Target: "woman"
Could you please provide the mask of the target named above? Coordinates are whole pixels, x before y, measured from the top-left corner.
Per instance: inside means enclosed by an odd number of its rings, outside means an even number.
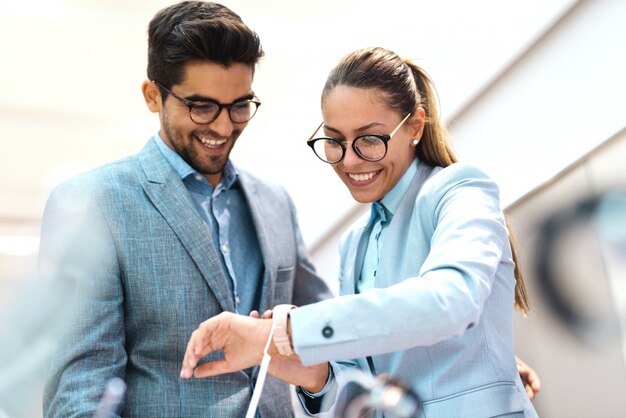
[[[344,366],[334,364],[330,375],[324,362],[349,358],[359,359],[343,363],[379,374],[385,373],[407,384],[417,394],[426,417],[536,417],[517,371],[513,347],[512,322],[514,302],[524,313],[528,307],[523,281],[517,271],[514,253],[500,204],[498,187],[483,173],[474,167],[456,162],[438,115],[435,92],[426,74],[417,66],[382,48],[368,48],[349,54],[331,71],[322,95],[324,137],[307,141],[321,160],[330,163],[357,202],[372,203],[371,213],[351,228],[341,242],[340,297],[287,311],[282,307],[274,313],[275,333],[274,344],[282,355],[273,357],[270,373],[305,388],[302,399],[315,399],[324,395]],[[270,322],[225,313],[202,324],[190,340],[181,376],[190,378],[200,358],[215,349],[224,349],[225,360],[198,366],[194,375],[201,377],[240,369],[260,363],[262,348],[272,328]],[[288,339],[286,346],[281,331],[285,327]],[[299,364],[322,364],[305,368]],[[292,348],[298,356],[288,356]]]

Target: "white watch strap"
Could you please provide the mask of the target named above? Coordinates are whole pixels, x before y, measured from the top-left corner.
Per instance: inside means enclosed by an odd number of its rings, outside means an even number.
[[[287,322],[289,311],[295,307],[294,305],[286,304],[283,304],[273,307],[273,322],[274,328],[273,341],[280,355],[289,356],[294,354],[288,332]]]

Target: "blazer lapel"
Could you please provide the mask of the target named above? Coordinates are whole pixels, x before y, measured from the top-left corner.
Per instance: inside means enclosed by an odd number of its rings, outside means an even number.
[[[347,251],[341,255],[342,261],[340,276],[340,294],[353,294],[357,293],[357,284],[361,274],[363,257],[366,247],[363,247],[363,241],[370,235],[366,233],[369,225],[370,209],[367,214],[362,216],[355,223],[348,239],[350,243],[356,243],[356,245],[346,245],[341,251]]]
[[[410,224],[415,206],[417,197],[423,185],[433,172],[433,167],[419,161],[418,168],[397,209],[390,223],[380,244],[380,262],[379,271],[391,271],[396,270],[391,264],[396,263],[399,257],[403,256],[407,249],[406,244],[410,241],[408,237],[411,232]],[[397,278],[380,275],[375,280],[375,287],[387,287],[396,283]]]
[[[370,218],[365,226],[359,231],[359,235],[356,239],[357,245],[355,254],[354,259],[354,266],[353,283],[352,287],[353,293],[358,293],[357,288],[357,284],[359,281],[362,273],[362,269],[369,240],[370,235],[374,224],[371,220],[371,207],[370,209]]]
[[[180,179],[159,151],[155,144],[151,141],[139,155],[139,160],[147,178],[143,183],[143,187],[149,199],[171,227],[195,263],[202,276],[213,293],[224,311],[235,311],[234,303],[228,291],[228,284],[218,257],[216,249],[206,225],[197,211],[189,193]]]
[[[271,295],[274,294],[276,279],[276,258],[273,253],[273,247],[271,241],[271,229],[281,227],[278,225],[268,225],[268,220],[272,218],[263,204],[257,195],[256,180],[249,177],[245,171],[239,170],[239,178],[247,201],[249,206],[253,222],[257,235],[264,264],[264,272],[262,286],[262,293],[260,303],[260,312],[273,308]]]

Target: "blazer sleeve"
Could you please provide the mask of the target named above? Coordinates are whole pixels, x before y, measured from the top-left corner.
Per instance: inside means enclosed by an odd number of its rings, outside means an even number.
[[[108,381],[115,376],[123,379],[127,359],[124,347],[124,321],[122,285],[114,245],[108,226],[104,223],[100,209],[93,200],[84,198],[89,192],[78,186],[74,185],[60,188],[53,192],[47,202],[43,217],[39,261],[40,275],[53,286],[59,286],[73,290],[65,296],[71,314],[59,338],[52,357],[44,386],[43,411],[45,417],[66,417],[93,416]]]
[[[422,231],[431,235],[429,252],[415,277],[394,277],[395,284],[389,287],[372,289],[356,295],[347,295],[296,309],[291,312],[291,322],[294,347],[304,364],[315,364],[324,361],[363,357],[399,351],[415,347],[432,345],[449,338],[462,335],[466,329],[479,321],[484,303],[489,296],[508,236],[499,202],[498,187],[480,171],[460,166],[442,170],[425,184],[419,196],[420,204],[415,207],[413,216],[421,218]],[[342,260],[342,265],[354,260]]]

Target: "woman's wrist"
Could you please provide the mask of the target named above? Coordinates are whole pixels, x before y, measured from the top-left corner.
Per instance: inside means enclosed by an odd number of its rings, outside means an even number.
[[[331,368],[329,363],[325,363],[318,365],[309,367],[309,370],[315,371],[315,376],[312,376],[315,382],[311,384],[307,385],[300,385],[300,387],[304,392],[307,396],[314,397],[322,396],[327,390],[330,380],[332,374],[331,372]]]
[[[272,316],[274,331],[272,341],[270,348],[270,355],[278,353],[282,356],[289,357],[294,355],[294,353],[291,332],[291,323],[289,313],[289,311],[295,307],[294,305],[286,304],[282,304],[274,307],[272,314]]]

